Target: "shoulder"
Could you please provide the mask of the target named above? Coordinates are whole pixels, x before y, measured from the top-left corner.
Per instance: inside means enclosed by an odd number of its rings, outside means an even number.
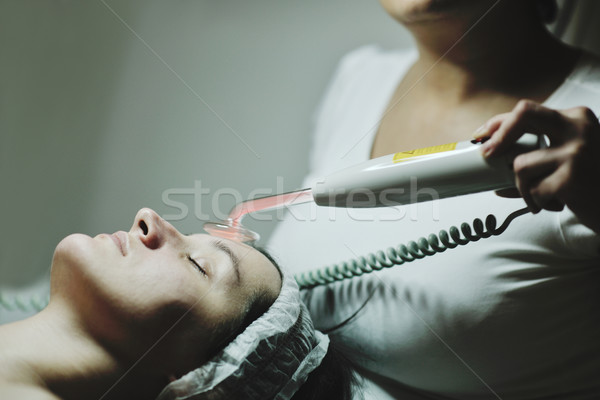
[[[361,142],[366,145],[367,141],[363,141],[359,138],[368,132],[383,110],[399,79],[417,58],[417,49],[384,50],[375,44],[357,48],[341,58],[313,117],[314,126],[310,166],[311,172],[327,170],[326,163],[334,158],[331,154],[338,154],[341,150],[338,142],[349,143],[356,137],[356,142]]]
[[[391,77],[408,68],[416,58],[416,50],[410,49],[387,51],[375,45],[366,45],[351,51],[343,56],[338,63],[332,78],[330,81],[320,108],[330,106],[327,115],[339,108],[339,103],[345,99],[361,100],[365,94],[372,94],[378,82],[390,80]]]
[[[568,79],[575,83],[593,88],[600,91],[600,56],[586,51],[582,50],[578,66],[574,74]]]
[[[361,107],[364,101],[371,102],[384,91],[384,98],[390,87],[394,88],[399,77],[414,63],[418,55],[417,50],[413,48],[394,50],[385,50],[375,45],[368,45],[357,48],[342,57],[330,82],[327,90],[319,108],[320,114],[329,119],[334,116],[344,119],[349,114],[346,106]],[[336,112],[342,114],[337,116]]]
[[[50,392],[37,387],[4,382],[0,381],[0,399],[29,400],[62,400]]]
[[[558,101],[561,108],[567,108],[577,106],[586,106],[592,109],[596,113],[600,113],[600,56],[584,51],[582,53],[575,69],[565,82],[561,91]]]

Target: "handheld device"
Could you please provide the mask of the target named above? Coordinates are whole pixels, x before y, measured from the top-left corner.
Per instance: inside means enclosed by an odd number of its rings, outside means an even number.
[[[241,224],[242,218],[249,213],[313,201],[320,206],[359,208],[393,206],[487,191],[514,187],[514,177],[512,166],[515,156],[547,146],[543,136],[525,134],[501,157],[484,158],[480,148],[484,140],[473,140],[430,147],[392,154],[370,160],[333,173],[316,180],[311,188],[249,200],[237,204],[229,214],[227,221],[220,223],[207,222],[203,228],[212,235],[250,243],[259,239],[258,234],[245,228]]]
[[[483,158],[480,147],[484,140],[474,140],[448,144],[392,154],[373,159],[331,174],[316,181],[312,188],[313,199],[316,205],[352,208],[391,206],[418,202],[432,199],[433,192],[438,199],[485,191],[502,189],[514,186],[513,161],[517,155],[545,147],[544,137],[526,133],[513,145],[509,151],[500,157]]]

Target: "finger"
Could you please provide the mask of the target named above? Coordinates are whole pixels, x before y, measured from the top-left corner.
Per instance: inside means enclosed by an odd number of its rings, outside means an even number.
[[[541,179],[546,175],[553,173],[560,165],[564,158],[564,151],[561,149],[541,149],[517,155],[513,162],[513,169],[515,174],[522,180],[537,180]]]
[[[553,211],[561,211],[564,207],[564,202],[561,193],[566,185],[568,176],[567,172],[567,168],[559,168],[552,174],[539,181],[535,186],[530,189],[530,194],[536,205],[542,209]]]
[[[531,211],[535,213],[540,211],[549,200],[545,197],[541,198],[535,190],[543,180],[554,173],[560,165],[561,155],[559,149],[543,149],[519,155],[513,162],[513,166],[515,174],[515,181],[518,189]]]
[[[591,125],[597,128],[599,127],[599,118],[590,108],[581,106],[563,110],[560,112],[567,118],[575,125],[583,125],[584,130],[586,125]]]
[[[555,149],[543,149],[519,155],[515,159],[512,166],[515,173],[515,182],[518,177],[524,190],[532,185],[530,182],[540,180],[546,175],[553,173],[559,166],[562,158],[560,150]],[[515,198],[522,197],[521,192],[516,188],[507,188],[495,192],[501,197],[510,198]]]
[[[513,187],[509,188],[497,190],[494,193],[500,197],[507,198],[520,198],[521,194],[520,193],[516,187]]]
[[[504,119],[501,125],[487,142],[483,146],[484,155],[488,156],[503,152],[521,136],[525,133],[544,134],[548,136],[553,144],[560,144],[567,140],[572,134],[570,131],[570,126],[567,118],[559,112],[542,106],[539,104],[529,101],[520,101],[508,117]]]
[[[557,199],[553,199],[547,203],[543,206],[543,209],[551,211],[562,211],[566,205],[561,202],[561,201]]]
[[[484,138],[489,137],[500,127],[502,123],[511,113],[502,113],[504,114],[499,114],[491,118],[485,123],[476,130],[473,134],[473,139],[480,139]]]
[[[530,192],[532,186],[534,186],[534,182],[524,180],[526,181],[521,180],[517,175],[515,178],[515,184],[517,188],[521,194],[521,196],[532,213],[536,214],[541,210],[533,198]]]

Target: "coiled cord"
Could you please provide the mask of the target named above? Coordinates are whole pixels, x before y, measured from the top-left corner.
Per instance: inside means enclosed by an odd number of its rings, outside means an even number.
[[[460,229],[455,226],[450,227],[449,231],[441,230],[438,235],[430,234],[427,238],[422,237],[415,241],[410,241],[406,245],[402,244],[397,247],[390,247],[385,252],[381,250],[361,257],[337,264],[330,265],[316,270],[294,275],[301,290],[308,289],[359,276],[368,273],[414,261],[463,245],[503,233],[514,219],[528,212],[528,208],[522,208],[508,215],[501,227],[496,228],[497,221],[495,216],[491,214],[486,217],[485,224],[478,217],[473,221],[472,226],[466,223],[461,224]]]
[[[16,296],[9,298],[1,293],[0,294],[0,307],[10,311],[37,312],[42,310],[47,305],[49,300],[49,296],[42,297],[38,296],[34,296],[30,297],[28,301],[23,300],[20,296]]]

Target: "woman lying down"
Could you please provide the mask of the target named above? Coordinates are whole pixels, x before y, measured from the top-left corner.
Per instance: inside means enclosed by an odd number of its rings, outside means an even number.
[[[0,327],[0,399],[279,399],[351,399],[350,382],[353,376],[330,345],[327,337],[314,329],[293,278],[283,275],[269,257],[249,246],[204,235],[183,235],[149,208],[138,211],[131,231],[91,237],[79,234],[68,236],[57,246],[52,263],[50,303],[44,310],[28,319]]]

